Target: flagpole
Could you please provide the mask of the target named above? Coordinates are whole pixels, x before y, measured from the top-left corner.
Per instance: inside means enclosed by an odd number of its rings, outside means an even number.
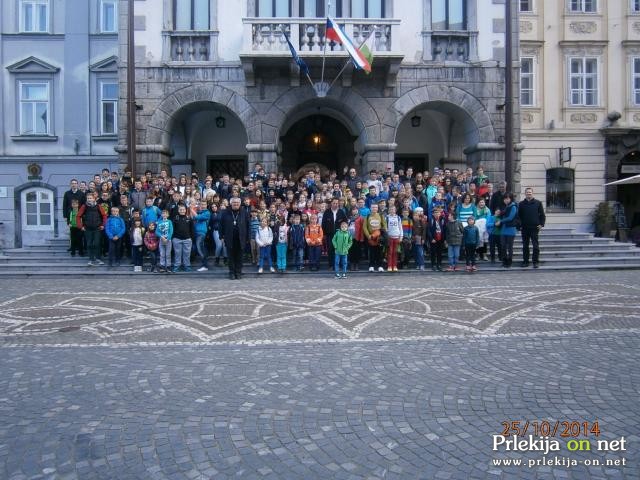
[[[349,57],[345,63],[345,64],[331,83],[328,88],[327,93],[335,83],[340,76],[345,70],[351,61],[353,61]],[[372,35],[376,32],[377,28],[374,28],[366,38],[362,41],[358,47],[359,50],[367,41],[368,41],[371,36]]]
[[[322,67],[321,76],[321,83],[323,83],[324,79],[325,64],[326,56],[327,36],[326,31],[326,27],[327,23],[325,19],[325,34],[324,38],[323,55]],[[331,8],[331,3],[329,0],[328,5],[327,19],[329,16]]]

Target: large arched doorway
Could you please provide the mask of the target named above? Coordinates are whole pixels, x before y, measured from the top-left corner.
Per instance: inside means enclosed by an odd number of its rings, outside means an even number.
[[[225,106],[214,102],[194,102],[183,107],[174,115],[170,128],[170,144],[173,155],[171,164],[173,175],[197,173],[201,176],[208,173],[216,176],[227,173],[236,178],[244,176],[247,172],[247,157],[246,146],[248,142],[247,133],[243,124],[239,118]]]
[[[319,114],[307,116],[293,123],[280,139],[281,149],[281,164],[280,168],[285,174],[294,173],[304,165],[312,163],[320,164],[331,170],[341,173],[343,168],[354,164],[355,156],[354,143],[356,139],[340,121],[327,115]]]
[[[403,168],[412,167],[417,171],[427,170],[432,171],[434,167],[463,168],[467,165],[467,159],[464,152],[466,148],[477,145],[479,141],[479,131],[474,121],[465,110],[454,104],[444,101],[433,101],[419,105],[405,115],[397,130],[396,137],[397,148],[395,158],[396,168]]]

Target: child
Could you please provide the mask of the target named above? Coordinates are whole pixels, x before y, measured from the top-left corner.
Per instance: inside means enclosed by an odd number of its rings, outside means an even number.
[[[346,278],[347,264],[348,264],[347,257],[350,248],[351,248],[353,240],[352,236],[348,233],[348,222],[343,220],[340,224],[340,230],[336,231],[332,240],[332,242],[335,252],[334,269],[336,273],[336,278]],[[342,274],[340,274],[340,264],[342,261]]]
[[[448,246],[448,250],[449,266],[446,270],[450,272],[456,271],[458,259],[463,238],[464,228],[461,221],[456,219],[456,214],[450,211],[446,228],[446,239]]]
[[[348,257],[350,271],[357,271],[359,268],[359,263],[362,256],[362,252],[364,243],[364,236],[362,228],[364,218],[360,214],[359,207],[358,209],[357,205],[351,208],[351,215],[349,218],[348,230],[350,235],[352,236],[353,241]]]
[[[162,219],[158,223],[156,229],[156,235],[159,239],[160,266],[158,272],[163,273],[167,273],[171,272],[171,258],[173,227],[171,220],[169,220],[169,211],[165,208],[162,212]]]
[[[319,269],[319,264],[322,245],[324,236],[322,228],[318,222],[319,214],[312,214],[310,218],[310,224],[305,229],[305,240],[308,246],[309,259],[310,271],[316,271]]]
[[[398,272],[397,263],[398,249],[403,238],[402,220],[396,213],[396,209],[395,205],[389,205],[389,214],[386,219],[387,225],[388,242],[387,247],[387,256],[388,272]]]
[[[79,215],[79,203],[78,199],[72,199],[70,209],[67,216],[67,221],[70,230],[71,254],[72,258],[76,255],[76,251],[78,251],[80,256],[84,256],[83,238],[82,223],[82,219]]]
[[[369,271],[374,272],[377,267],[378,272],[383,272],[382,261],[381,255],[382,251],[381,239],[386,228],[386,223],[384,217],[378,213],[378,204],[375,203],[371,205],[371,212],[366,218],[363,223],[363,232],[367,240],[369,248]]]
[[[259,228],[260,228],[260,220],[258,217],[258,211],[254,209],[251,211],[250,218],[250,245],[251,251],[252,265],[257,265],[258,259],[258,247],[255,239]],[[216,256],[216,262],[218,259]]]
[[[196,200],[192,204],[194,212],[192,215],[192,219],[194,224],[195,238],[195,245],[197,253],[201,260],[201,265],[197,271],[202,272],[208,271],[208,267],[207,263],[208,255],[207,247],[205,243],[208,231],[208,227],[211,213],[202,203]]]
[[[145,232],[142,222],[140,218],[134,220],[130,233],[132,249],[132,257],[134,264],[134,272],[141,272],[143,263],[143,240]]]
[[[161,215],[161,211],[158,207],[154,205],[154,199],[151,197],[147,197],[145,200],[145,206],[141,212],[142,226],[147,229],[150,223],[157,223]]]
[[[293,251],[294,260],[296,271],[300,271],[303,269],[305,242],[305,230],[303,226],[300,222],[300,215],[295,214],[292,218],[293,223],[289,233],[290,247]]]
[[[429,220],[427,230],[427,238],[430,244],[430,250],[431,266],[433,271],[442,271],[442,251],[443,253],[446,237],[446,224],[443,213],[442,208],[435,208],[433,212],[433,217]]]
[[[157,267],[159,240],[156,234],[156,225],[153,221],[149,225],[148,230],[145,234],[144,239],[144,244],[149,254],[151,263],[150,267],[148,271],[151,272],[155,272]]]
[[[424,245],[427,233],[427,224],[423,216],[419,212],[414,212],[413,219],[412,232],[411,241],[417,270],[424,271]]]
[[[475,263],[476,250],[480,244],[480,236],[478,227],[475,224],[475,217],[469,216],[467,219],[467,225],[464,229],[463,240],[463,244],[466,256],[466,271],[472,272],[477,270]]]
[[[408,267],[412,249],[413,249],[413,229],[414,223],[410,215],[410,210],[407,208],[403,208],[402,211],[401,222],[403,234],[402,237],[402,258],[400,264],[400,269],[407,269]],[[416,266],[419,267],[417,257],[416,260]]]
[[[279,273],[284,273],[286,269],[289,228],[284,215],[280,215],[276,224],[276,228],[277,242],[276,247],[277,269]]]
[[[259,274],[263,273],[263,267],[266,260],[269,264],[270,271],[274,273],[274,269],[272,265],[271,252],[271,247],[273,240],[273,232],[269,226],[267,217],[263,217],[260,222],[260,227],[256,235],[256,243],[259,249],[259,254],[258,272]]]
[[[119,215],[119,208],[114,206],[111,209],[110,215],[105,226],[105,232],[109,241],[108,263],[109,267],[113,267],[115,261],[115,266],[120,267],[122,238],[126,232],[126,227],[123,219]]]
[[[101,258],[101,240],[106,220],[106,216],[103,209],[96,204],[96,199],[95,194],[91,193],[86,195],[86,204],[79,207],[78,215],[81,219],[84,235],[86,239],[87,249],[89,257],[88,266],[101,265],[105,265]]]

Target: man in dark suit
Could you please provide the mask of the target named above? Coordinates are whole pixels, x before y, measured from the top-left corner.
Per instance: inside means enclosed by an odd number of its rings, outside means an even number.
[[[219,235],[226,247],[228,256],[229,275],[229,279],[240,279],[242,275],[242,261],[244,249],[249,239],[249,229],[250,231],[249,216],[245,210],[241,208],[241,200],[237,196],[230,199],[230,207],[224,210],[221,217]]]
[[[334,263],[335,249],[332,242],[334,234],[339,228],[341,221],[348,221],[347,217],[344,211],[339,208],[339,200],[335,197],[331,202],[331,208],[323,213],[321,226],[324,234],[325,243],[327,247],[329,268],[330,270],[334,268]]]

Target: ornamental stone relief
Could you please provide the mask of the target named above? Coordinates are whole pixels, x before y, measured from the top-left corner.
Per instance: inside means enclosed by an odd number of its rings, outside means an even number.
[[[532,113],[523,113],[522,116],[522,123],[529,124],[533,123],[534,118]]]
[[[640,113],[635,113],[633,116],[633,121],[639,123],[640,123]]]
[[[570,30],[578,34],[589,34],[597,32],[597,24],[594,22],[571,22],[569,26]]]
[[[582,124],[591,123],[595,123],[597,120],[597,114],[593,113],[575,113],[571,115],[570,119],[572,123],[578,123]]]
[[[632,24],[632,28],[634,32],[639,33],[640,33],[640,22],[635,22]]]
[[[566,48],[563,50],[566,55],[575,56],[598,55],[602,55],[604,50],[603,47],[595,46],[589,47],[576,47]]]
[[[532,22],[526,21],[521,21],[520,24],[520,33],[529,33],[533,31],[533,26]]]

